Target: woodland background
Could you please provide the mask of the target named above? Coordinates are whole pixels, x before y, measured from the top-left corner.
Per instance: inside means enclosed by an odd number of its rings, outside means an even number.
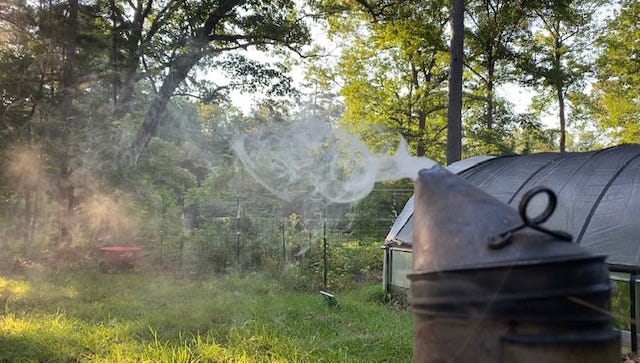
[[[141,245],[146,265],[196,276],[238,270],[293,268],[317,271],[324,251],[319,247],[329,239],[331,261],[353,275],[369,268],[369,260],[381,262],[378,248],[412,189],[410,179],[378,184],[370,196],[353,205],[326,205],[278,200],[248,176],[229,147],[233,134],[250,134],[261,127],[286,125],[310,119],[357,134],[375,154],[393,153],[401,135],[408,142],[411,154],[446,161],[450,1],[336,0],[291,1],[287,0],[0,0],[0,255],[7,264],[94,264],[98,247],[109,245]],[[640,1],[556,1],[470,0],[465,3],[462,127],[462,157],[550,151],[583,151],[636,141],[640,133],[640,42]],[[295,71],[304,76],[299,83],[292,78]]]

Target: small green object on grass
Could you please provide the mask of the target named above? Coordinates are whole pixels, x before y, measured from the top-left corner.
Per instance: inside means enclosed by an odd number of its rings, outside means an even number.
[[[320,293],[324,298],[328,305],[328,306],[333,307],[338,307],[339,305],[338,301],[337,300],[333,294],[324,291],[320,291]]]

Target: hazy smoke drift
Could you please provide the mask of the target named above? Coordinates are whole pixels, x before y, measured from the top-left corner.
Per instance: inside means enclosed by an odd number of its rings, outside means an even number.
[[[359,138],[342,130],[333,128],[323,122],[315,120],[293,125],[288,125],[275,129],[262,129],[251,135],[235,135],[232,141],[232,146],[237,156],[247,170],[255,179],[272,193],[285,200],[291,200],[301,197],[314,200],[335,203],[349,203],[362,199],[372,190],[375,182],[395,180],[416,177],[418,170],[431,167],[436,164],[433,160],[422,157],[413,157],[409,155],[406,141],[402,139],[394,156],[375,156]]]

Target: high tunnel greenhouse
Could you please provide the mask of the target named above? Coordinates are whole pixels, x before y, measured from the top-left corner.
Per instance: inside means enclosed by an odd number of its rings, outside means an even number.
[[[597,151],[568,153],[541,153],[521,156],[477,157],[463,160],[446,167],[467,181],[517,209],[523,194],[537,186],[545,186],[557,193],[557,206],[554,213],[543,225],[548,229],[565,231],[573,235],[573,241],[594,254],[605,255],[611,271],[628,277],[640,272],[640,145],[624,145]],[[413,196],[407,203],[394,224],[386,239],[383,282],[386,290],[403,289],[410,287],[406,276],[412,269],[411,248],[413,240]],[[544,201],[533,201],[530,213],[536,216],[544,207]]]

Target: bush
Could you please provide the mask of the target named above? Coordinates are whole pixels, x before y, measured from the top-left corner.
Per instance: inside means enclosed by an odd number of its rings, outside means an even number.
[[[352,240],[337,244],[328,242],[327,249],[327,289],[336,290],[344,290],[363,282],[380,282],[382,271],[382,253],[377,242],[362,240]],[[289,287],[301,291],[307,291],[325,288],[324,283],[324,251],[322,241],[317,241],[305,253],[303,258],[287,266],[284,275],[284,281]]]

